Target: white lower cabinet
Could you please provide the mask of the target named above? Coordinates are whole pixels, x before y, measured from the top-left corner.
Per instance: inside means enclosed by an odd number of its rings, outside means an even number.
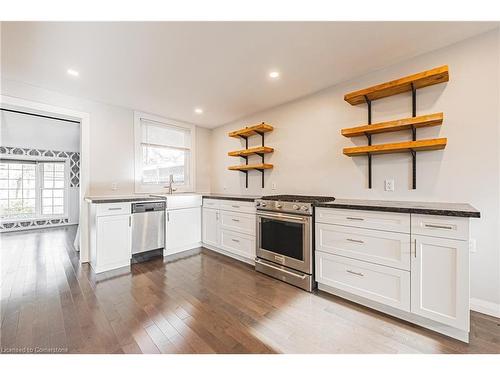
[[[416,314],[462,330],[469,331],[469,250],[467,241],[448,239],[417,235],[412,235],[415,249],[411,262],[411,270],[412,296],[411,311]]]
[[[406,311],[410,311],[410,273],[405,271],[339,256],[334,255],[321,252],[316,252],[316,281],[357,295],[362,297]]]
[[[470,305],[469,300],[469,218],[426,215],[394,214],[362,210],[343,213],[338,209],[321,208],[315,224],[315,260],[316,280],[320,289],[345,297],[464,341],[468,341]],[[383,226],[384,222],[390,223],[386,231]],[[393,225],[396,218],[402,225]]]
[[[221,237],[220,245],[222,249],[234,254],[250,259],[255,259],[255,238],[251,236],[239,233],[232,231],[222,229],[220,233],[220,239]]]
[[[252,202],[246,202],[226,200],[221,200],[217,203],[215,199],[204,199],[203,205],[202,224],[202,241],[205,246],[213,250],[246,262],[251,263],[254,261],[255,257],[256,238],[255,233],[256,221],[255,208]]]
[[[207,208],[204,207],[202,210],[202,239],[203,243],[213,246],[219,246],[220,244],[219,216],[219,212],[217,209]]]
[[[103,272],[109,270],[126,266],[130,264],[131,254],[131,215],[109,215],[105,216],[97,216],[95,229],[96,233],[95,250],[94,261],[92,265],[96,273]]]
[[[164,255],[168,255],[188,250],[201,245],[201,207],[194,207],[192,208],[186,208],[170,210],[167,210],[166,229],[166,241]]]

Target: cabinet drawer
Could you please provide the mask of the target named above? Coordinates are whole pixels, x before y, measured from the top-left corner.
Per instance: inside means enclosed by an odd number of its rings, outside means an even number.
[[[362,297],[406,311],[410,311],[410,272],[399,270],[389,267],[382,266],[321,252],[316,252],[316,277],[318,282]]]
[[[454,217],[411,214],[411,220],[412,234],[417,234],[421,235],[445,238],[465,240],[469,239],[469,218]]]
[[[120,215],[127,215],[131,213],[131,203],[129,202],[125,202],[123,203],[113,203],[97,204],[96,210],[96,214],[97,216]]]
[[[222,249],[235,254],[254,260],[255,256],[255,238],[251,236],[242,234],[227,230],[221,230],[221,234],[220,239]]]
[[[318,223],[315,227],[316,233],[316,250],[324,252],[393,267],[406,270],[410,270],[410,263],[411,243],[409,234],[380,231],[368,229]]]
[[[256,216],[252,214],[247,214],[239,213],[228,211],[220,211],[220,224],[222,229],[226,229],[234,231],[251,235],[255,235],[256,223]]]
[[[203,207],[215,209],[219,208],[219,204],[220,200],[214,199],[203,198]]]
[[[351,210],[324,208],[316,208],[316,222],[329,224],[333,224],[378,230],[391,231],[405,233],[410,233],[410,214],[383,212],[366,211],[358,210]]]
[[[246,213],[254,213],[256,212],[255,203],[253,202],[241,201],[237,201],[221,200],[219,204],[219,209],[222,210],[239,212]]]

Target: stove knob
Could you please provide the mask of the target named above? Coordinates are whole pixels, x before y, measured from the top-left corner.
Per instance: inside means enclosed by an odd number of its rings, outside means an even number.
[[[306,206],[302,206],[301,209],[303,211],[308,211],[308,207]]]
[[[256,206],[258,207],[262,204],[260,202],[256,202]]]
[[[301,208],[297,205],[295,203],[293,206],[293,209],[298,210]]]
[[[263,201],[260,205],[262,206],[260,207],[266,207],[266,203],[264,202]]]
[[[279,209],[280,208],[282,208],[282,204],[281,204],[277,202],[275,205],[275,207]]]

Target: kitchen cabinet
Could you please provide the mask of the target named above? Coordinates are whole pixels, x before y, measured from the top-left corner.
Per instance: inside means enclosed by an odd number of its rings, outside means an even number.
[[[256,222],[255,207],[253,202],[243,201],[221,200],[206,198],[203,201],[202,233],[203,245],[212,250],[245,262],[253,264],[255,257],[256,236],[255,234]]]
[[[132,232],[131,223],[130,204],[116,203],[99,205],[95,208],[91,217],[91,265],[95,272],[99,273],[130,265]]]
[[[469,250],[467,241],[418,235],[412,235],[414,251],[411,261],[411,311],[416,314],[459,329],[469,331]]]
[[[467,342],[470,328],[469,259],[470,218],[441,215],[383,212],[334,208],[317,208],[315,222],[315,265],[318,288],[434,330]]]
[[[170,210],[167,207],[166,232],[166,243],[164,255],[169,255],[195,248],[201,246],[201,207],[192,207],[190,208],[186,208]]]
[[[203,211],[202,222],[202,240],[204,244],[215,246],[219,246],[220,242],[219,219],[219,211],[215,209],[207,208],[204,207],[202,210]]]

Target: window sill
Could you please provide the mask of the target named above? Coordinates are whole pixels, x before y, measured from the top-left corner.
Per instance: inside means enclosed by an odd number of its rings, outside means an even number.
[[[31,217],[19,218],[11,219],[7,218],[3,219],[0,219],[0,224],[9,223],[14,223],[30,221],[47,220],[61,220],[68,219],[69,221],[69,217],[65,215],[61,215],[57,216],[47,216]]]

